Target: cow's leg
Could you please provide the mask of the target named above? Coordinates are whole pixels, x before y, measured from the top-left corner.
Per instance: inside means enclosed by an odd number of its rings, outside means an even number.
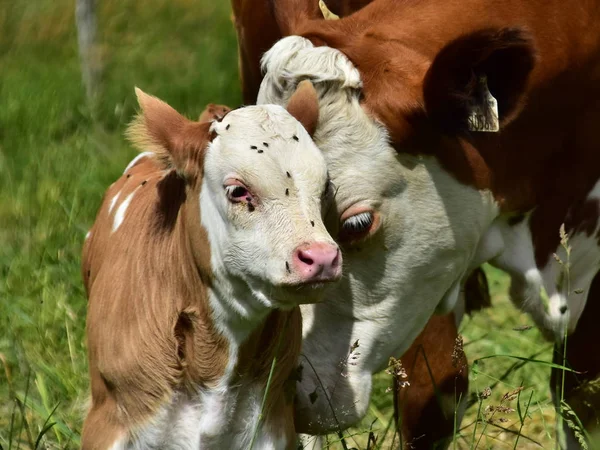
[[[592,283],[585,308],[580,318],[576,330],[567,338],[566,353],[567,365],[579,373],[564,372],[564,399],[577,415],[584,427],[589,432],[600,428],[600,353],[597,348],[600,337],[600,332],[598,326],[598,317],[600,317],[600,275],[596,275]],[[560,402],[563,372],[558,369],[552,369],[551,388],[556,404]],[[581,448],[574,437],[574,433],[565,423],[564,427],[567,437],[567,446],[569,450]],[[555,349],[554,362],[563,365],[563,350],[559,344]]]
[[[459,426],[464,410],[468,388],[468,378],[467,361],[461,349],[455,348],[457,333],[454,312],[443,316],[433,316],[411,347],[401,359],[403,366],[407,372],[410,385],[396,390],[396,410],[398,425],[407,448],[419,449],[446,448],[452,439],[455,421]]]

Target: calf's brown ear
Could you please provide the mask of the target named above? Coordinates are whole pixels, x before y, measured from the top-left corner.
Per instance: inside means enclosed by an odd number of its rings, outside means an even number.
[[[210,139],[209,129],[211,124],[207,122],[202,123],[191,121],[180,114],[165,102],[136,88],[135,90],[141,110],[139,114],[129,126],[126,133],[129,140],[141,151],[152,151],[164,162],[165,166],[175,168],[178,174],[186,178],[192,177],[201,164],[203,153]]]
[[[207,105],[205,109],[199,117],[198,122],[207,122],[220,121],[232,110],[228,106],[216,104],[210,104]]]
[[[437,55],[427,72],[424,81],[424,97],[427,116],[445,133],[457,133],[469,131],[498,131],[499,127],[505,125],[517,115],[524,101],[528,77],[535,64],[536,55],[534,45],[529,34],[522,29],[514,28],[484,29],[460,37],[446,45]]]
[[[317,126],[319,114],[319,110],[318,97],[315,89],[311,82],[307,80],[303,80],[298,85],[296,90],[289,100],[287,107],[288,112],[298,120],[304,127],[311,137],[313,136]]]

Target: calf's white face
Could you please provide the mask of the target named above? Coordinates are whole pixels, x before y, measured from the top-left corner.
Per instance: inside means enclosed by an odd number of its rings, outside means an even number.
[[[202,222],[209,236],[213,269],[241,280],[252,289],[254,295],[266,306],[282,308],[291,307],[299,303],[311,303],[322,299],[324,283],[337,280],[341,275],[341,257],[338,247],[326,230],[322,218],[323,211],[331,200],[331,190],[325,160],[305,129],[299,122],[280,106],[267,105],[247,107],[232,111],[220,122],[214,122],[211,129],[216,135],[207,150],[204,163],[204,175],[200,198]]]

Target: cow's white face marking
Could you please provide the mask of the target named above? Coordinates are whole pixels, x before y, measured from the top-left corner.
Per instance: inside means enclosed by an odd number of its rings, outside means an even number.
[[[345,248],[344,265],[347,275],[328,295],[325,303],[302,307],[304,324],[303,354],[318,371],[319,381],[307,361],[302,359],[303,376],[298,388],[297,418],[303,432],[320,433],[340,426],[344,428],[361,418],[369,405],[371,374],[385,367],[390,356],[402,354],[416,337],[444,296],[448,294],[448,309],[456,299],[451,289],[467,272],[481,236],[496,214],[496,208],[490,194],[460,184],[432,158],[399,154],[390,146],[387,132],[364,112],[359,102],[360,79],[357,71],[340,51],[326,47],[313,48],[311,42],[299,37],[288,37],[278,42],[265,56],[262,63],[266,73],[259,95],[259,103],[286,104],[298,81],[309,75],[320,95],[320,117],[314,140],[324,153],[336,192],[336,208],[342,230],[348,216],[369,212],[372,218],[365,239]],[[357,340],[360,356],[350,360],[349,349]],[[335,419],[331,413],[327,396],[335,408]],[[326,392],[319,385],[324,384]]]
[[[227,288],[233,292],[242,286],[249,286],[257,303],[235,303],[235,295],[219,295],[219,298],[231,297],[230,306],[239,316],[248,317],[259,309],[270,308],[288,308],[298,304],[320,300],[324,291],[324,283],[307,286],[294,268],[293,255],[297,248],[304,244],[321,243],[338,248],[326,229],[322,219],[323,210],[327,205],[331,191],[324,158],[300,123],[281,107],[271,105],[250,107],[232,111],[220,122],[214,122],[212,129],[217,135],[208,148],[204,164],[204,176],[200,199],[201,220],[208,233],[213,271],[230,283]]]

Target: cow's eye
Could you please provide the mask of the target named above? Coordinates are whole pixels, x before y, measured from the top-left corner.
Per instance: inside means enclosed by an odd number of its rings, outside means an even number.
[[[365,211],[348,217],[342,222],[340,232],[338,237],[340,241],[354,241],[365,237],[370,231],[373,226],[375,220],[374,215],[371,211]]]
[[[244,186],[238,185],[230,185],[225,187],[226,193],[229,200],[233,202],[244,202],[251,201],[251,195],[248,190]]]

